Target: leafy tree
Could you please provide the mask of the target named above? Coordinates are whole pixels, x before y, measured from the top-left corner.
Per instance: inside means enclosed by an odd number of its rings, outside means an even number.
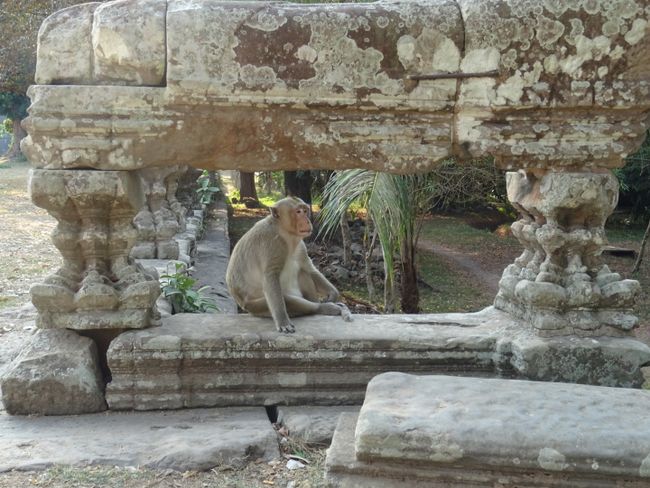
[[[45,18],[54,12],[67,7],[85,2],[85,0],[12,0],[1,2],[0,17],[0,112],[12,121],[13,135],[13,140],[9,155],[16,155],[19,151],[19,143],[25,134],[19,122],[26,116],[26,109],[29,103],[26,93],[28,86],[33,83],[36,63],[36,56],[37,36],[40,26]]]
[[[249,208],[259,208],[261,205],[257,193],[255,182],[255,172],[246,172],[240,171],[240,184],[239,189],[241,201]]]
[[[626,159],[626,165],[622,168],[615,171],[620,183],[621,189],[621,193],[620,198],[621,204],[629,206],[633,220],[638,220],[644,218],[648,220],[646,230],[642,239],[639,253],[631,271],[636,273],[640,268],[641,263],[644,258],[645,251],[647,243],[650,237],[650,131],[648,131],[644,142],[641,147],[637,152]]]
[[[636,221],[642,220],[650,218],[650,131],[648,131],[645,141],[637,152],[627,157],[625,166],[615,171],[620,183],[620,205],[629,209],[632,219]]]
[[[11,92],[0,92],[0,114],[4,114],[7,118],[11,125],[12,142],[7,154],[11,158],[18,156],[20,153],[20,141],[25,137],[25,132],[20,123],[22,119],[26,116],[26,111],[29,104],[29,99],[24,95]]]
[[[384,296],[384,309],[388,312],[393,312],[395,308],[394,256],[399,254],[401,270],[401,310],[406,313],[417,313],[419,309],[418,279],[416,261],[417,245],[423,217],[427,211],[431,201],[432,191],[432,183],[429,175],[396,175],[360,169],[336,172],[326,185],[323,194],[324,205],[319,217],[322,226],[321,234],[327,235],[332,233],[340,223],[341,217],[354,202],[359,202],[367,209],[369,216],[374,224],[383,254],[385,271]]]
[[[300,198],[306,203],[311,206],[312,201],[311,188],[314,179],[310,170],[298,170],[296,171],[284,171],[284,188],[286,196],[292,196]]]

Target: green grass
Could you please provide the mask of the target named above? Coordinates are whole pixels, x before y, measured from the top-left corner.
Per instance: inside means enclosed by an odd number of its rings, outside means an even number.
[[[641,227],[616,227],[614,228],[606,228],[606,233],[607,237],[611,244],[618,242],[634,241],[640,243],[644,234],[645,228]]]
[[[422,312],[431,313],[460,312],[474,312],[491,305],[494,299],[493,294],[480,287],[475,285],[476,279],[469,275],[460,271],[434,254],[420,250],[418,255],[419,276],[434,289],[420,285],[420,305]]]
[[[470,312],[477,311],[492,304],[494,297],[491,293],[474,284],[476,280],[469,275],[456,269],[449,263],[432,253],[424,251],[418,251],[418,267],[420,279],[429,285],[419,284],[420,300],[420,306],[422,313]],[[369,299],[366,286],[351,284],[348,286],[339,285],[340,292],[351,298],[367,302]],[[375,297],[371,303],[381,310],[383,306],[383,284],[376,284]]]
[[[484,249],[485,250],[494,247],[504,246],[512,248],[515,247],[520,248],[521,246],[515,238],[504,232],[504,236],[486,229],[478,229],[469,225],[458,218],[454,217],[440,216],[434,216],[425,220],[421,232],[420,237],[439,245],[468,250]]]

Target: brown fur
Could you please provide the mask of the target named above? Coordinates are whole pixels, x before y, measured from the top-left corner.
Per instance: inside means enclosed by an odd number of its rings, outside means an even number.
[[[242,237],[233,250],[226,274],[226,281],[231,294],[241,308],[254,315],[273,318],[278,331],[289,333],[296,330],[289,317],[314,314],[341,315],[346,321],[352,318],[346,306],[340,303],[335,303],[339,296],[337,289],[316,269],[308,255],[303,239],[311,233],[312,227],[309,218],[309,207],[299,198],[289,197],[279,201],[272,207],[270,215],[258,222]]]

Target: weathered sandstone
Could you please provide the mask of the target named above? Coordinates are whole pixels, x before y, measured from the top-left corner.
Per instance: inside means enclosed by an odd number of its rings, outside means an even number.
[[[650,395],[646,391],[551,383],[442,376],[415,376],[398,373],[387,373],[374,378],[369,385],[365,401],[357,420],[353,414],[342,414],[326,462],[326,478],[332,487],[350,488],[443,487],[471,488],[500,486],[585,488],[623,487],[640,488],[648,484],[650,456],[650,441],[647,436]]]
[[[94,7],[80,6],[46,20],[41,31],[64,31],[59,47],[52,36],[43,36],[36,86],[31,88],[32,108],[25,124],[30,134],[23,147],[33,164],[42,168],[134,169],[187,162],[198,167],[249,170],[364,167],[402,173],[427,170],[443,158],[492,155],[505,168],[609,168],[621,166],[624,157],[639,146],[646,127],[650,102],[650,68],[645,57],[650,45],[648,0],[597,3],[590,0],[532,2],[525,0],[447,0],[389,1],[361,4],[305,5],[261,2],[247,3],[183,0],[119,0],[96,7],[91,28],[72,13],[87,16]],[[88,52],[93,51],[93,80],[89,82],[87,68],[68,71],[66,66],[87,64]],[[59,80],[75,85],[101,86],[44,86]],[[426,77],[452,73],[451,78]],[[59,51],[68,62],[60,63]]]
[[[288,335],[276,332],[271,320],[242,315],[206,314],[180,314],[165,318],[161,327],[123,333],[112,342],[108,352],[108,365],[113,376],[105,394],[110,408],[145,410],[171,408],[248,405],[333,405],[362,403],[367,383],[376,375],[390,370],[419,374],[440,373],[588,383],[600,385],[638,387],[644,382],[640,367],[650,361],[650,347],[630,338],[542,338],[523,328],[504,313],[491,308],[475,314],[357,315],[351,324],[337,318],[318,316],[295,319],[297,333]]]
[[[79,336],[75,332],[66,330],[40,330],[33,336],[28,344],[13,361],[2,378],[2,399],[7,412],[11,414],[34,415],[68,415],[97,412],[107,409],[104,399],[104,382],[98,365],[97,348],[91,339]]]

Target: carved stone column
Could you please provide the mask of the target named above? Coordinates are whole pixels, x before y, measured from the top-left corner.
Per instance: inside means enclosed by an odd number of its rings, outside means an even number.
[[[160,292],[158,281],[129,260],[129,253],[137,235],[132,223],[133,217],[143,203],[142,189],[135,173],[126,171],[64,170],[49,170],[35,169],[31,171],[30,190],[32,201],[38,206],[45,209],[59,221],[52,238],[64,259],[60,269],[30,290],[33,302],[39,313],[37,325],[42,328],[63,328],[84,331],[103,329],[119,330],[150,327],[159,321],[154,304]]]
[[[179,247],[174,237],[177,233],[185,230],[185,210],[176,198],[179,177],[186,171],[188,167],[174,166],[169,167],[148,168],[138,171],[145,195],[145,203],[135,217],[133,222],[137,230],[138,235],[136,243],[131,251],[131,258],[150,259],[179,259]]]
[[[506,268],[500,281],[495,306],[529,323],[539,335],[623,336],[628,334],[638,323],[631,309],[640,288],[638,281],[623,279],[600,262],[600,255],[606,242],[604,223],[617,204],[618,196],[618,182],[609,170],[577,172],[557,172],[542,170],[527,170],[507,173],[508,198],[521,215],[521,219],[512,225],[512,232],[525,248],[522,255]]]

